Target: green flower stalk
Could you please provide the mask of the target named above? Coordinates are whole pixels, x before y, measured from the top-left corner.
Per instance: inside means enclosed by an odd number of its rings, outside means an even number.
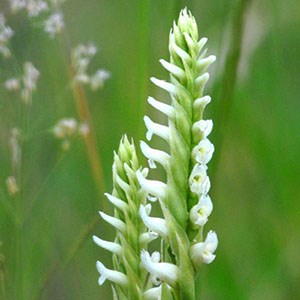
[[[215,231],[209,231],[205,238],[204,227],[213,209],[213,204],[209,196],[210,182],[207,172],[207,165],[213,155],[214,147],[208,138],[213,126],[212,120],[203,119],[204,109],[211,99],[203,93],[204,87],[209,78],[207,67],[217,59],[212,55],[208,56],[203,48],[208,39],[198,39],[197,25],[192,14],[185,9],[180,14],[177,24],[174,22],[169,38],[170,61],[160,60],[162,65],[170,74],[170,82],[151,78],[154,84],[169,93],[171,100],[170,105],[149,97],[149,104],[165,115],[168,121],[166,126],[154,122],[146,115],[144,119],[147,130],[146,138],[150,141],[154,134],[166,141],[169,147],[169,153],[151,147],[142,140],[140,145],[142,153],[148,160],[149,168],[155,168],[157,163],[163,167],[166,173],[166,182],[146,179],[148,170],[140,168],[134,147],[125,137],[121,142],[119,150],[115,155],[113,168],[114,188],[112,195],[107,195],[109,201],[115,205],[115,216],[111,217],[101,212],[102,218],[118,229],[115,243],[105,242],[94,236],[94,241],[100,246],[114,253],[114,270],[107,270],[102,263],[97,262],[97,267],[101,275],[99,281],[101,285],[106,278],[115,283],[115,299],[138,299],[155,300],[160,299],[195,300],[195,278],[202,264],[210,264],[215,258],[215,251],[219,242]],[[151,255],[146,249],[148,241],[157,236],[161,238],[161,253],[155,252]],[[150,216],[151,204],[146,201],[159,203],[163,216],[161,218]]]
[[[146,204],[146,192],[140,188],[136,175],[137,170],[144,176],[148,174],[148,169],[141,169],[138,160],[134,144],[129,142],[125,135],[121,140],[119,147],[118,152],[114,154],[113,173],[113,190],[112,194],[105,194],[108,199],[115,207],[115,211],[113,217],[101,212],[100,215],[105,221],[115,227],[117,234],[114,242],[105,241],[94,235],[93,238],[94,242],[101,247],[113,253],[113,260],[114,270],[107,269],[99,260],[97,263],[97,268],[100,274],[99,283],[101,286],[108,278],[113,284],[113,290],[115,299],[144,299],[144,293],[148,288],[152,286],[148,279],[147,273],[140,263],[140,256],[141,250],[147,248],[147,244],[158,236],[156,233],[148,231],[138,215],[139,207]]]
[[[171,98],[171,106],[149,97],[148,100],[149,104],[167,116],[168,122],[167,126],[155,123],[149,117],[145,116],[144,120],[148,131],[146,136],[149,141],[154,134],[165,140],[169,146],[169,153],[150,148],[145,142],[141,142],[141,150],[149,161],[149,166],[154,168],[156,162],[162,165],[166,172],[166,183],[147,179],[139,172],[137,174],[139,182],[143,189],[158,199],[164,217],[160,219],[150,217],[145,206],[141,205],[140,210],[140,215],[147,227],[161,236],[164,242],[165,254],[163,258],[165,261],[154,265],[148,252],[143,251],[141,255],[143,264],[148,271],[159,278],[169,286],[175,299],[191,300],[195,299],[195,277],[202,263],[209,263],[213,261],[218,242],[217,235],[212,230],[208,233],[206,238],[203,237],[203,229],[212,211],[213,206],[209,196],[210,182],[207,172],[207,164],[210,160],[214,151],[214,147],[207,137],[212,129],[212,120],[203,120],[203,114],[205,107],[211,100],[209,96],[204,96],[203,89],[210,76],[206,72],[208,66],[215,61],[215,56],[206,56],[206,52],[203,48],[208,39],[203,38],[198,41],[198,32],[195,18],[185,9],[180,12],[178,23],[174,23],[169,39],[170,62],[160,60],[161,64],[170,74],[170,83],[151,77],[151,81],[157,86],[168,92]]]

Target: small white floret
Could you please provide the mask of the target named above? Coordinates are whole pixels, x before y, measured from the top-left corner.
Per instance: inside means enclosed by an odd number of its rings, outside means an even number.
[[[151,259],[150,255],[147,251],[143,250],[142,249],[141,256],[141,260],[143,265],[148,272],[153,276],[157,278],[162,282],[167,282],[170,286],[175,287],[177,286],[179,271],[178,266],[174,265],[175,264],[160,262],[162,263],[156,262],[155,262]]]
[[[96,265],[97,269],[100,274],[100,277],[98,281],[99,285],[103,285],[103,284],[106,280],[106,279],[111,281],[125,288],[128,286],[128,279],[126,275],[118,271],[108,269],[99,261],[97,261]]]
[[[154,134],[162,138],[167,141],[168,141],[169,137],[169,129],[168,127],[154,122],[147,116],[146,117],[145,115],[144,120],[147,130],[146,137],[149,142],[152,138],[153,134]]]
[[[139,214],[145,225],[148,229],[158,234],[163,237],[167,237],[168,231],[166,224],[166,222],[164,219],[155,217],[150,217],[149,214],[149,205],[151,209],[151,205],[149,204],[148,204],[145,206],[141,205],[139,210]]]
[[[204,242],[197,243],[191,247],[191,258],[193,262],[195,267],[199,267],[200,264],[203,263],[209,264],[210,263],[214,260],[216,256],[214,253],[216,250],[218,245],[218,241],[217,234],[213,231],[209,231],[206,238]]]
[[[109,251],[115,254],[120,255],[122,254],[122,249],[121,245],[117,244],[118,243],[103,240],[98,237],[94,235],[93,237],[93,241],[100,247]]]
[[[193,150],[192,151],[192,156],[195,160],[197,162],[201,164],[206,165],[211,159],[214,151],[214,147],[212,143],[206,138],[202,140],[201,140],[199,144],[195,146]]]
[[[208,219],[208,218],[212,212],[213,208],[213,205],[211,199],[208,195],[202,195],[199,199],[198,203],[194,206],[192,208],[190,211],[189,217],[193,227],[196,228],[203,226],[207,223]]]
[[[136,173],[137,178],[139,183],[144,190],[152,195],[153,195],[159,198],[163,198],[165,197],[166,189],[166,184],[160,181],[153,180],[149,180],[145,178],[139,170]]]
[[[189,179],[189,182],[191,191],[199,196],[202,194],[207,194],[210,188],[210,181],[208,176],[207,175],[205,166],[198,164],[196,164],[193,169]]]
[[[212,120],[199,120],[199,121],[194,123],[193,126],[193,132],[196,134],[201,133],[202,137],[202,138],[206,138],[211,132],[213,127],[213,123]]]
[[[45,21],[44,28],[45,32],[51,37],[49,38],[54,38],[55,36],[61,32],[64,27],[64,23],[63,16],[62,12],[59,11],[54,13]]]
[[[99,213],[103,220],[104,220],[111,225],[121,232],[124,233],[126,232],[126,224],[122,221],[115,217],[110,216],[100,211],[99,212]]]

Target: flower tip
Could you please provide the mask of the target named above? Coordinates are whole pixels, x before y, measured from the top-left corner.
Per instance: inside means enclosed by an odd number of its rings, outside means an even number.
[[[106,281],[106,277],[103,275],[106,271],[106,269],[104,265],[99,261],[96,262],[96,267],[98,271],[100,274],[100,276],[98,282],[99,285],[104,285],[102,284]]]

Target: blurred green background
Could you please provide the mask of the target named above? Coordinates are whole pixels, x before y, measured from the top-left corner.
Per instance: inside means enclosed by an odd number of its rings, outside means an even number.
[[[208,37],[209,54],[217,55],[217,61],[210,69],[211,78],[205,90],[214,99],[206,111],[206,117],[215,120],[214,134],[211,138],[216,148],[215,157],[209,167],[212,184],[211,194],[214,204],[214,211],[205,229],[215,229],[220,239],[215,262],[201,270],[197,285],[199,299],[300,299],[300,204],[299,200],[300,134],[299,118],[300,56],[300,6],[298,0],[279,1],[271,0],[262,1],[142,0],[69,0],[62,6],[70,45],[75,46],[79,43],[93,42],[101,49],[91,64],[91,72],[99,67],[109,70],[113,76],[105,83],[103,90],[95,92],[85,89],[104,177],[105,191],[111,191],[111,169],[113,153],[117,146],[124,131],[137,142],[144,137],[145,131],[142,119],[145,112],[158,121],[159,116],[145,103],[148,95],[168,100],[149,81],[150,76],[167,79],[169,74],[161,68],[158,59],[168,59],[168,36],[173,20],[177,18],[180,9],[186,6],[191,9],[198,23],[200,36]],[[111,214],[112,209],[95,184],[83,140],[79,138],[72,142],[70,150],[62,154],[59,142],[48,132],[58,120],[64,117],[78,117],[72,92],[67,88],[69,80],[62,44],[58,39],[50,40],[39,27],[22,14],[15,15],[9,14],[6,2],[0,2],[0,9],[6,14],[7,22],[16,32],[11,45],[14,52],[15,63],[0,58],[0,239],[0,286],[3,298],[19,300],[26,299],[112,299],[109,282],[100,288],[97,283],[98,275],[95,266],[96,259],[101,259],[107,266],[111,266],[111,256],[92,242],[91,235],[95,234],[111,241],[114,235],[113,229],[96,216],[100,208]],[[15,75],[16,67],[27,60],[32,61],[42,73],[30,108],[23,105],[17,97],[4,90],[2,83],[9,77]],[[5,180],[11,174],[9,136],[12,127],[18,127],[27,134],[22,144],[22,178],[21,193],[19,199],[11,199],[6,191]],[[29,213],[17,230],[7,210],[7,202],[13,207]],[[21,250],[22,257],[16,258],[16,246]]]

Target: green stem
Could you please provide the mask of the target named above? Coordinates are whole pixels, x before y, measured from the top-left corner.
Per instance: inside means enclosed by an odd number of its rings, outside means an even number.
[[[141,0],[139,3],[139,15],[138,38],[138,49],[137,78],[137,95],[135,104],[136,110],[133,110],[134,115],[134,119],[140,120],[144,114],[145,110],[146,101],[142,101],[144,100],[147,94],[147,90],[148,82],[147,80],[148,76],[149,39],[150,23],[149,16],[149,12],[150,0]],[[139,126],[138,134],[143,133],[143,126]],[[142,124],[141,122],[138,123]]]
[[[222,75],[221,91],[219,95],[219,104],[216,115],[217,116],[215,129],[215,140],[218,144],[216,148],[218,149],[215,154],[213,161],[213,168],[214,172],[211,177],[216,177],[217,169],[222,151],[223,142],[226,134],[230,112],[234,98],[234,94],[237,80],[237,74],[240,57],[245,23],[247,10],[252,0],[241,0],[238,4],[236,9],[231,28],[231,43],[226,58],[223,76]]]

